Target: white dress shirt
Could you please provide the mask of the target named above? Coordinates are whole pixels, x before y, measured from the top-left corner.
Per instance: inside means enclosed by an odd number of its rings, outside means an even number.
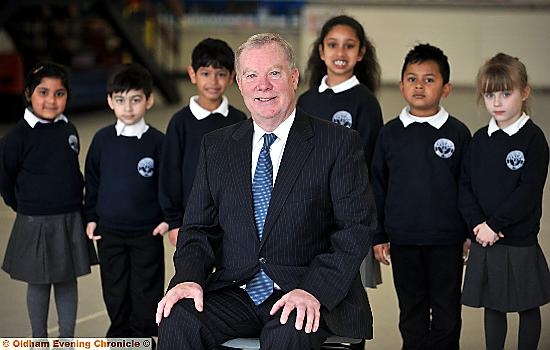
[[[34,128],[37,123],[41,123],[45,124],[53,122],[51,121],[42,119],[38,117],[28,108],[26,108],[24,114],[24,120],[28,123],[31,128]],[[68,120],[66,116],[62,114],[59,115],[52,121],[55,122],[61,121],[68,122]]]
[[[229,113],[229,108],[228,99],[226,96],[222,96],[222,102],[215,110],[211,111],[208,110],[199,105],[197,101],[199,95],[195,95],[190,98],[189,102],[189,106],[192,113],[197,120],[201,120],[206,118],[211,114],[215,113],[219,113],[225,117],[227,117]]]
[[[525,124],[530,118],[527,114],[523,113],[518,119],[517,121],[503,129],[502,129],[507,135],[511,136],[517,133]],[[488,128],[487,131],[489,137],[496,131],[501,129],[496,122],[495,118],[491,118],[489,122]]]
[[[117,136],[138,137],[136,138],[141,139],[142,135],[149,129],[149,125],[146,124],[143,118],[136,123],[129,125],[124,124],[121,120],[117,120],[115,127]]]
[[[289,117],[278,126],[273,132],[277,137],[270,148],[270,156],[273,168],[273,187],[275,182],[288,137],[289,133],[295,117],[296,110],[294,110]],[[254,178],[257,163],[260,152],[264,142],[263,140],[263,136],[266,132],[262,129],[254,122],[254,129],[252,149],[252,165],[251,169],[252,179]]]
[[[326,74],[322,79],[320,84],[318,88],[318,92],[321,93],[328,89],[330,89],[335,93],[339,93],[350,89],[360,84],[359,80],[357,79],[355,75],[354,75],[347,80],[334,86],[329,86],[326,82],[328,76]]]
[[[441,106],[439,106],[439,111],[435,115],[428,117],[418,117],[410,114],[410,106],[405,106],[402,110],[399,116],[399,118],[403,124],[405,128],[411,124],[416,122],[421,123],[428,123],[436,129],[440,129],[444,125],[447,120],[449,116],[448,112]]]

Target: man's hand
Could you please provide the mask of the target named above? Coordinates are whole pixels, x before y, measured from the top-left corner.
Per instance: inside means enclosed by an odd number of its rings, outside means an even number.
[[[378,244],[373,247],[374,256],[376,260],[383,264],[388,265],[390,264],[390,247],[389,243],[381,243],[383,244]]]
[[[175,228],[173,229],[168,231],[168,236],[170,243],[174,246],[176,246],[177,242],[178,235],[179,229],[180,228]]]
[[[199,284],[192,282],[183,282],[178,284],[168,291],[161,301],[158,304],[156,314],[156,323],[159,325],[163,317],[168,317],[174,305],[182,299],[187,298],[193,299],[197,311],[202,312],[203,308],[203,292],[202,288]]]
[[[95,230],[97,226],[96,222],[89,222],[86,227],[86,233],[89,239],[95,241],[101,239],[101,236],[99,235],[94,235]]]
[[[314,332],[318,331],[320,319],[320,302],[311,294],[301,289],[294,289],[285,295],[274,304],[270,312],[270,316],[276,314],[281,307],[283,308],[280,318],[280,323],[285,325],[291,312],[295,309],[297,310],[295,326],[296,330],[301,330],[305,319],[306,323],[304,329],[306,333]]]

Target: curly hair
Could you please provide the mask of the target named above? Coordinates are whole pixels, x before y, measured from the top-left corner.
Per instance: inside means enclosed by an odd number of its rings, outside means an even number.
[[[352,17],[344,15],[340,15],[330,19],[324,24],[318,37],[313,44],[312,50],[307,63],[307,74],[310,88],[318,87],[322,79],[327,73],[327,67],[324,61],[320,58],[319,47],[322,45],[325,38],[334,26],[341,25],[349,26],[355,32],[360,44],[359,50],[365,49],[365,54],[362,60],[356,63],[354,67],[354,74],[360,82],[368,87],[372,92],[376,92],[380,85],[381,69],[377,57],[375,47],[366,35],[362,25]]]

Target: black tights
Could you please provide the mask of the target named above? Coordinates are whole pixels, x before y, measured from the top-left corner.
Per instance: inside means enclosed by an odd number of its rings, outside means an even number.
[[[64,338],[73,338],[77,312],[78,294],[76,279],[72,281],[53,283],[54,289],[59,328],[59,337]],[[36,338],[48,338],[47,324],[49,309],[51,284],[28,284],[27,295],[27,304],[28,312],[31,324],[32,336]]]
[[[540,310],[539,307],[519,312],[519,323],[518,346],[518,350],[536,350],[538,345],[541,329],[541,321]],[[507,331],[507,320],[506,313],[485,308],[484,318],[486,347],[487,350],[503,350]]]

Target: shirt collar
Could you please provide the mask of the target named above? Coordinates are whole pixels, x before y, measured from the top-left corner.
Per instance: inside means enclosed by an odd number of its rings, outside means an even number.
[[[197,95],[191,97],[189,102],[189,106],[193,115],[194,115],[197,120],[201,120],[207,118],[211,114],[218,113],[226,117],[228,116],[229,112],[229,107],[228,100],[226,96],[222,96],[222,101],[218,107],[214,111],[209,111],[200,106],[197,101],[198,97]]]
[[[146,124],[143,118],[135,124],[127,125],[118,119],[115,125],[116,132],[117,136],[136,137],[140,140],[143,135],[149,128],[149,125]]]
[[[428,117],[418,117],[410,114],[410,106],[404,107],[399,116],[399,118],[403,124],[405,128],[411,124],[416,122],[421,123],[428,123],[435,128],[438,129],[445,124],[449,116],[448,112],[442,107],[444,106],[439,106],[439,111],[435,115]]]
[[[518,132],[527,122],[530,118],[526,113],[522,113],[522,114],[518,119],[517,121],[503,129],[501,130],[503,131],[510,136],[512,136]],[[487,130],[488,136],[490,136],[495,132],[501,129],[496,122],[494,118],[491,118],[489,122],[488,128]]]
[[[286,143],[291,128],[294,120],[295,119],[296,109],[294,110],[287,119],[280,124],[273,132],[277,137],[276,142],[281,142]],[[253,121],[254,131],[253,140],[253,144],[259,142],[263,142],[262,137],[266,132]]]
[[[26,108],[24,114],[24,118],[31,128],[35,127],[37,123],[47,124],[52,122],[40,118],[35,115],[29,108]],[[65,115],[61,114],[52,121],[54,122],[63,121],[67,123],[68,121],[67,117]]]
[[[347,80],[332,87],[327,85],[326,81],[327,79],[327,75],[325,75],[322,79],[320,84],[318,88],[318,92],[321,93],[327,90],[327,89],[331,89],[334,93],[339,93],[350,89],[360,84],[359,80],[357,79],[355,75],[354,75],[350,78]]]

